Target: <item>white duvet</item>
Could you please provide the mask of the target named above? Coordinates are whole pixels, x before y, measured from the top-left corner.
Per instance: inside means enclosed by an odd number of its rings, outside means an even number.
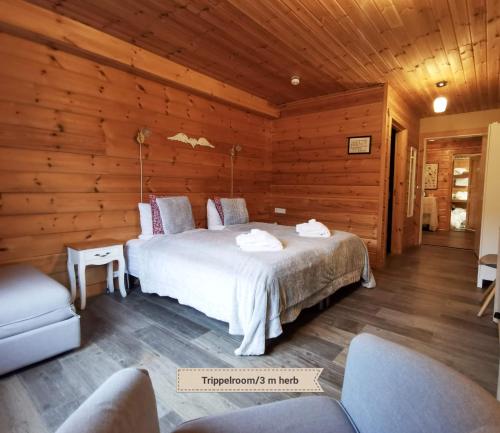
[[[265,353],[265,339],[276,337],[282,333],[281,323],[293,322],[303,308],[310,307],[331,294],[341,287],[361,280],[365,287],[375,287],[375,282],[370,269],[367,248],[360,238],[350,233],[335,231],[330,238],[304,238],[299,236],[292,227],[261,223],[231,226],[221,231],[198,229],[174,235],[159,236],[147,241],[140,248],[140,270],[139,275],[142,291],[171,297],[202,312],[211,317],[228,322],[230,334],[243,335],[243,341],[234,353],[238,355],[259,355]],[[251,231],[252,227],[265,230],[275,236],[283,243],[284,250],[275,252],[242,252],[235,242],[236,235]]]

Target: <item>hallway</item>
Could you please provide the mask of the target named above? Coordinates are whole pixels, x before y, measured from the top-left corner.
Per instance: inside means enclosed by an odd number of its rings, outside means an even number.
[[[472,250],[474,249],[475,232],[471,231],[448,231],[440,230],[435,232],[427,231],[423,231],[422,242],[423,245],[430,245],[453,248]]]

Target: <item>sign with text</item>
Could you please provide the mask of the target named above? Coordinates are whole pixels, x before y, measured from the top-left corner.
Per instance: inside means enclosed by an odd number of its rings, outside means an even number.
[[[371,136],[359,136],[357,137],[348,137],[348,154],[371,154]]]
[[[318,380],[323,368],[178,368],[177,373],[177,392],[323,392]]]

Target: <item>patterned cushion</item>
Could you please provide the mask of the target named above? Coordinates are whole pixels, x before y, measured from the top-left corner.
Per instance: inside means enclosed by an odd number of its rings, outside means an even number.
[[[164,234],[164,231],[162,223],[160,211],[156,199],[157,201],[157,196],[152,194],[149,197],[151,208],[153,235],[160,234]]]
[[[222,206],[223,212],[224,224],[225,226],[237,224],[245,224],[249,222],[249,217],[246,205],[246,202],[244,198],[235,198],[231,199],[225,198],[221,198],[220,201]]]
[[[222,200],[218,197],[214,197],[213,201],[218,214],[219,214],[220,220],[222,225],[224,225],[224,213],[221,201]]]
[[[183,232],[187,230],[191,230],[195,228],[191,205],[188,197],[183,196],[179,197],[173,197],[157,198],[156,200],[160,213],[164,232],[170,234],[174,234]]]
[[[207,226],[209,230],[220,230],[224,228],[223,221],[221,220],[221,216],[218,211],[215,204],[213,199],[207,199]],[[221,208],[222,211],[222,205]]]

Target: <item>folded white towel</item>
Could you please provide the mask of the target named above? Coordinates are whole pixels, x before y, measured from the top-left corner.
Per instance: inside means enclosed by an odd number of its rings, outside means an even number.
[[[279,251],[283,249],[283,245],[276,237],[269,233],[265,231],[258,229],[252,229],[249,233],[241,234],[236,237],[236,243],[242,250],[251,252],[264,251]]]
[[[330,230],[322,223],[319,222],[314,219],[310,219],[307,223],[297,224],[296,226],[296,230],[299,236],[308,237],[324,237],[326,238],[331,236]]]

